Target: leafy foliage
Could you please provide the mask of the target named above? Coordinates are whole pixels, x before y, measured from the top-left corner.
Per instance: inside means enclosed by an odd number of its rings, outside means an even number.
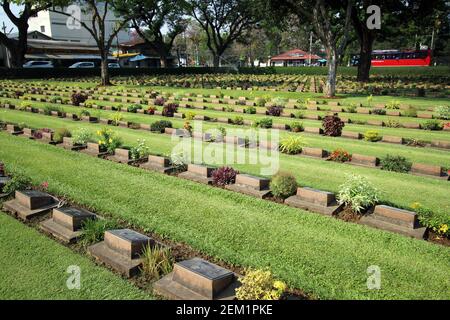
[[[440,121],[431,119],[432,120],[428,120],[421,124],[422,129],[427,130],[436,131],[441,130],[443,129],[443,125]]]
[[[73,93],[71,97],[72,105],[77,106],[81,105],[80,104],[85,102],[88,98],[85,94],[81,93]]]
[[[284,199],[289,197],[295,194],[297,190],[297,184],[296,180],[294,176],[288,173],[284,173],[280,172],[273,176],[270,184],[270,188],[273,195],[278,198]]]
[[[56,143],[60,143],[62,142],[64,137],[70,137],[72,136],[70,131],[66,128],[60,128],[56,129],[54,134],[53,137],[53,141],[58,142]]]
[[[382,170],[398,172],[402,172],[405,173],[410,171],[412,165],[413,164],[404,157],[400,156],[393,156],[388,154],[383,158],[380,160],[381,168]]]
[[[177,112],[178,108],[179,105],[176,103],[167,103],[163,108],[162,115],[166,117],[173,117],[176,112]]]
[[[151,124],[150,129],[151,131],[163,133],[165,130],[165,128],[172,128],[172,124],[170,121],[164,120],[158,120],[160,121],[156,121]]]
[[[152,246],[147,245],[144,249],[140,257],[142,259],[142,263],[141,270],[143,275],[148,279],[155,281],[159,279],[163,276],[171,272],[173,268],[174,260],[171,255],[171,249],[160,246]]]
[[[297,154],[301,152],[304,145],[305,145],[303,137],[298,135],[288,135],[283,138],[280,142],[280,146],[279,148],[282,153],[291,154]]]
[[[239,300],[279,300],[287,288],[286,284],[280,281],[276,281],[273,277],[270,271],[266,270],[246,269],[244,278],[238,280],[241,282],[241,286],[236,289],[236,298]]]
[[[72,135],[73,143],[79,145],[83,145],[93,140],[93,137],[92,133],[89,129],[85,128],[79,128],[78,130],[74,131]]]
[[[214,170],[212,173],[213,183],[218,186],[222,187],[229,184],[233,184],[236,180],[236,176],[239,172],[230,167],[225,166]]]
[[[339,187],[338,198],[338,202],[345,205],[350,207],[354,212],[359,214],[365,209],[371,206],[376,204],[379,200],[379,191],[365,178],[361,176],[357,175],[349,175],[344,183]]]
[[[329,115],[325,116],[322,123],[324,130],[324,134],[328,136],[340,136],[342,133],[342,129],[345,125],[343,121],[339,118],[337,114],[333,114],[335,115]]]
[[[340,149],[338,148],[331,153],[329,157],[329,160],[337,162],[346,162],[351,161],[352,157],[350,153],[347,151],[343,149]]]
[[[267,107],[267,114],[273,116],[280,116],[283,110],[283,107],[278,105],[274,105]]]
[[[364,139],[365,141],[376,142],[381,140],[383,138],[379,135],[378,131],[374,130],[367,130],[364,134]]]

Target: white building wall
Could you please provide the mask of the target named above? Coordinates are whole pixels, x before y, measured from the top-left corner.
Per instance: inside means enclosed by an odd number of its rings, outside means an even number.
[[[77,23],[77,21],[66,16],[58,13],[47,11],[42,11],[38,13],[37,17],[30,18],[29,23],[29,31],[39,31],[56,40],[89,43],[87,44],[96,45],[95,41],[89,31],[82,27],[71,26],[71,24]],[[117,20],[112,11],[107,13],[106,22],[106,33],[107,39],[112,32]],[[91,28],[92,27],[91,16],[90,12],[84,12],[81,9],[81,21],[82,21]],[[118,35],[118,42],[124,42],[129,41],[129,36],[127,30],[121,30]],[[117,43],[117,39],[114,39],[113,46]],[[100,3],[99,8],[103,7]]]

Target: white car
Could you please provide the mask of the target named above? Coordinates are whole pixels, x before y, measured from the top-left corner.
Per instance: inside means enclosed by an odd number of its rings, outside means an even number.
[[[70,68],[94,68],[95,66],[96,65],[92,62],[78,62],[74,64],[69,67]]]
[[[23,68],[54,68],[53,63],[50,61],[29,61],[24,64],[23,63]]]
[[[120,68],[120,64],[118,63],[108,63],[108,68]]]

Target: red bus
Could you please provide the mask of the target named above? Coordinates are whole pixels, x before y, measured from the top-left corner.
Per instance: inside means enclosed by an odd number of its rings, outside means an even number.
[[[372,61],[371,65],[374,67],[400,67],[404,66],[406,67],[411,66],[422,67],[431,66],[431,50],[412,50],[408,51],[392,50],[374,50],[372,53]],[[359,59],[359,55],[352,56],[352,65],[358,65]]]

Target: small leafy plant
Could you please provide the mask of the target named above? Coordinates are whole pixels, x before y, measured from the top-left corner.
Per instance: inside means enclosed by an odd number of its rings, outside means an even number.
[[[238,125],[242,125],[244,124],[244,120],[242,116],[235,116],[233,120],[233,124]]]
[[[120,137],[118,137],[114,131],[108,128],[104,128],[102,129],[97,131],[98,141],[99,146],[103,149],[110,153],[114,152],[115,149],[120,147],[121,145],[122,147],[122,141]]]
[[[380,141],[383,138],[379,135],[378,131],[374,130],[367,130],[364,134],[364,139],[365,141],[374,142]]]
[[[165,130],[165,128],[172,128],[172,124],[170,121],[164,120],[160,120],[152,123],[150,127],[150,130],[154,132],[158,132],[163,133]]]
[[[276,116],[276,117],[280,116],[283,110],[283,107],[278,105],[274,105],[267,107],[267,114],[272,116]]]
[[[154,99],[154,105],[159,106],[163,106],[165,104],[166,100],[162,97],[158,97]]]
[[[349,175],[346,180],[339,188],[338,197],[338,201],[340,204],[344,204],[352,209],[355,213],[360,214],[364,210],[375,204],[379,201],[379,191],[365,178],[361,176],[357,175]]]
[[[438,106],[436,107],[435,107],[434,111],[437,117],[437,118],[445,120],[449,120],[450,118],[450,106]]]
[[[138,144],[130,149],[130,155],[131,159],[136,160],[141,159],[149,155],[149,147],[146,145],[145,140],[145,139],[142,140],[138,139],[137,142]]]
[[[345,123],[339,118],[337,114],[332,114],[334,115],[329,115],[325,116],[322,123],[324,130],[324,134],[328,136],[340,136],[342,133],[342,129],[345,125]]]
[[[142,105],[138,104],[135,104],[131,105],[127,107],[127,111],[131,113],[135,113],[139,110],[143,108]]]
[[[289,125],[292,132],[299,132],[303,131],[304,127],[303,128],[303,123],[301,122],[295,121],[293,122]]]
[[[84,145],[88,142],[92,141],[93,140],[93,136],[91,132],[86,128],[79,128],[78,130],[74,131],[72,135],[73,143],[77,145]]]
[[[112,125],[117,126],[119,125],[119,122],[123,120],[123,116],[121,112],[119,111],[116,112],[110,116],[110,120],[112,121]]]
[[[72,105],[77,106],[81,105],[80,104],[85,102],[88,98],[85,94],[81,93],[73,93],[71,97]]]
[[[412,165],[413,164],[404,157],[400,156],[393,156],[388,154],[383,158],[380,161],[382,171],[383,170],[389,171],[400,172],[405,173],[410,171]]]
[[[175,103],[167,103],[163,108],[162,115],[166,117],[173,117],[175,113],[177,113],[179,104]]]
[[[31,179],[27,176],[21,172],[17,171],[16,171],[12,173],[12,178],[4,184],[3,188],[1,191],[6,194],[12,194],[16,191],[27,189],[31,184]]]
[[[443,129],[443,125],[440,121],[436,120],[428,120],[421,124],[422,129],[427,130],[436,131],[441,130]]]
[[[287,288],[286,284],[284,282],[275,280],[271,272],[268,270],[246,269],[244,277],[239,279],[241,286],[236,289],[236,298],[239,300],[279,300]]]
[[[272,128],[272,119],[267,117],[265,117],[258,121],[255,121],[254,126],[262,128],[267,128],[265,129]]]
[[[288,173],[283,173],[281,172],[274,175],[270,183],[270,187],[272,194],[276,197],[281,199],[285,199],[295,194],[297,190],[297,184],[296,180],[294,176]]]
[[[84,247],[86,247],[90,245],[103,240],[105,231],[116,228],[118,226],[113,222],[108,220],[102,219],[87,219],[82,224],[82,232],[79,243]]]
[[[335,149],[330,155],[328,159],[332,161],[339,162],[346,162],[351,161],[352,157],[350,153],[347,151],[343,149]]]
[[[213,184],[217,186],[223,187],[226,185],[232,184],[235,182],[236,176],[239,172],[230,167],[226,166],[213,170],[212,174]]]
[[[416,202],[411,205],[412,209],[417,212],[419,221],[421,225],[428,228],[432,230],[440,236],[450,237],[450,217],[444,214],[434,213],[432,210],[422,206],[421,204]]]
[[[57,142],[55,143],[59,143],[63,142],[63,138],[66,137],[70,137],[72,136],[70,131],[66,128],[59,128],[55,130],[55,132],[53,136],[53,141]]]
[[[141,269],[143,276],[150,280],[154,281],[159,280],[163,276],[171,272],[173,268],[174,261],[171,254],[171,250],[168,248],[157,246],[150,247],[152,246],[147,245],[144,249],[140,257],[142,260],[142,264]]]
[[[305,145],[303,137],[299,135],[288,135],[281,139],[279,148],[282,153],[291,154],[297,154],[301,152],[304,145]]]
[[[255,114],[256,112],[256,108],[252,106],[249,106],[245,108],[244,111],[247,114]]]
[[[392,100],[386,104],[385,108],[391,110],[395,110],[400,109],[400,102],[396,100]]]

